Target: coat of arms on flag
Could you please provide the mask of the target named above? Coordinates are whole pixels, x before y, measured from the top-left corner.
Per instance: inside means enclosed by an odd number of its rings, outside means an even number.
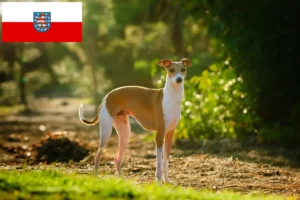
[[[51,12],[33,12],[33,22],[35,30],[39,32],[45,32],[49,30],[50,29],[51,21]]]
[[[23,2],[17,2],[0,2],[2,6],[2,42],[82,42],[82,2]],[[18,31],[15,30],[22,30]]]

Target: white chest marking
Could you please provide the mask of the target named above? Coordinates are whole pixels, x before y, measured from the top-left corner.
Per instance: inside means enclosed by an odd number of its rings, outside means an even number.
[[[177,102],[170,98],[170,96],[164,96],[163,98],[162,105],[164,117],[165,123],[165,131],[172,130],[174,130],[176,127],[179,121],[181,116],[180,103],[181,102]]]
[[[181,115],[181,110],[180,105],[182,98],[184,90],[183,85],[180,86],[176,88],[173,88],[172,84],[169,78],[167,77],[165,89],[164,87],[163,92],[162,107],[164,116],[165,124],[165,132],[170,130],[174,130],[176,127],[180,119]]]

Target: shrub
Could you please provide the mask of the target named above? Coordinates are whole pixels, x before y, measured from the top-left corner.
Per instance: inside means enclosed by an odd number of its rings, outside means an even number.
[[[182,116],[175,134],[177,139],[181,138],[198,139],[224,137],[235,138],[254,131],[255,112],[249,96],[247,92],[245,92],[243,77],[238,76],[232,67],[230,66],[229,61],[226,61],[221,63],[211,65],[199,75],[195,75],[189,80],[185,80],[185,96],[182,105]],[[161,88],[164,83],[165,76],[160,76],[160,80],[157,81],[157,85]]]

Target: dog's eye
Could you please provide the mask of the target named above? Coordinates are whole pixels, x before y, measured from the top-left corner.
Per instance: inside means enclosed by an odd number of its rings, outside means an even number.
[[[185,72],[187,70],[185,68],[181,68],[181,72]]]
[[[168,70],[173,73],[174,71],[175,73],[175,69],[171,68],[173,69]]]

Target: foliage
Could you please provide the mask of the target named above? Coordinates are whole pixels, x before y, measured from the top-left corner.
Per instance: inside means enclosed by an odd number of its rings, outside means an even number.
[[[195,139],[203,139],[219,137],[226,137],[233,138],[242,137],[256,132],[254,125],[257,120],[255,113],[255,105],[246,91],[244,81],[242,77],[238,76],[228,60],[213,64],[212,64],[199,75],[195,75],[190,79],[185,80],[185,96],[182,105],[182,116],[176,131],[175,137],[178,139],[184,138]],[[165,80],[165,72],[160,74],[158,80],[156,81],[157,87],[163,87]],[[198,68],[197,63],[190,68]]]
[[[180,122],[177,132],[177,137],[201,138],[199,139],[219,137],[226,137],[235,138],[246,133],[250,133],[254,131],[253,124],[255,114],[248,95],[245,90],[242,77],[237,76],[227,60],[226,64],[222,63],[211,65],[208,69],[203,71],[200,76],[195,76],[190,80],[186,82],[185,100],[182,106],[182,119]]]
[[[288,4],[267,0],[263,0],[258,2],[252,1],[211,1],[207,0],[205,4],[206,11],[205,20],[209,28],[209,35],[216,37],[220,40],[220,47],[223,47],[225,54],[223,55],[232,57],[232,65],[237,71],[243,75],[249,94],[253,97],[253,101],[256,105],[256,113],[261,119],[259,127],[261,130],[259,134],[266,140],[280,142],[284,141],[290,146],[293,142],[296,146],[299,141],[299,121],[300,117],[299,106],[300,93],[295,91],[299,90],[300,84],[298,75],[299,71],[298,65],[300,64],[299,56],[299,34],[295,29],[295,25],[300,16],[297,8],[300,2],[294,1]]]
[[[242,195],[238,193],[225,191],[216,193],[211,191],[195,191],[191,189],[186,189],[179,187],[174,187],[168,186],[158,187],[152,184],[150,185],[137,185],[130,181],[125,181],[120,179],[112,178],[100,179],[89,176],[72,173],[64,173],[53,171],[44,170],[39,171],[1,171],[0,176],[0,194],[3,199],[38,199],[42,198],[53,199],[97,199],[101,198],[118,199],[195,199],[208,199],[206,200],[228,199],[284,199],[284,197],[278,196],[265,196],[260,194]],[[295,199],[291,197],[290,200]]]
[[[18,103],[19,102],[19,98],[18,89],[17,85],[15,81],[6,81],[0,85],[0,102],[1,104],[10,105],[14,105]]]
[[[300,109],[299,76],[299,35],[295,28],[299,18],[298,6],[300,2],[283,3],[264,0],[258,2],[249,0],[241,1],[195,0],[186,1],[174,0],[147,0],[143,1],[131,0],[124,2],[116,0],[104,0],[100,1],[83,1],[83,42],[79,44],[65,43],[0,43],[0,103],[8,105],[22,103],[26,105],[25,96],[44,96],[64,95],[87,96],[93,99],[97,105],[108,90],[122,85],[163,86],[165,72],[154,64],[159,59],[167,57],[178,61],[184,56],[192,59],[193,66],[189,71],[186,86],[186,101],[183,105],[183,120],[179,125],[178,137],[200,138],[225,137],[238,137],[250,133],[262,141],[291,144],[298,144],[300,139],[299,130]],[[226,92],[224,88],[226,84],[231,84]],[[237,80],[242,77],[243,83]],[[229,64],[223,63],[230,60]]]

